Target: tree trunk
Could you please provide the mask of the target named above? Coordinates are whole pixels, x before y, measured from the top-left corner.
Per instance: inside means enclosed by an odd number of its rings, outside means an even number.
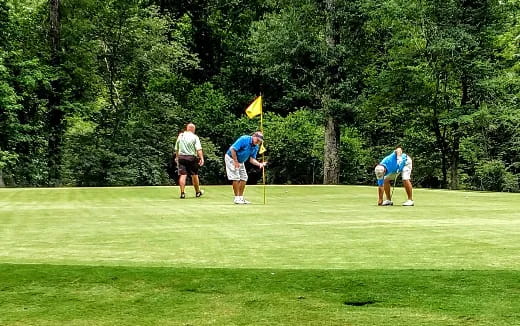
[[[339,126],[337,122],[333,116],[329,115],[326,119],[325,134],[324,159],[324,184],[339,184],[340,166],[339,151],[340,131]]]
[[[48,160],[49,178],[48,182],[50,186],[57,186],[61,185],[61,177],[60,170],[62,158],[61,151],[62,141],[64,130],[64,113],[61,108],[61,83],[59,79],[55,79],[51,84],[52,88],[49,97],[48,128],[49,133],[48,146]],[[51,65],[58,70],[60,65],[60,57],[59,53],[60,43],[60,18],[59,14],[60,0],[50,0],[50,9],[49,11],[50,25]]]
[[[52,60],[57,60],[58,58],[57,54],[59,49],[60,39],[60,19],[59,12],[60,0],[50,0],[49,19],[50,17],[50,34],[51,50]]]
[[[432,123],[437,145],[440,152],[441,162],[441,170],[442,174],[441,187],[443,189],[447,188],[448,182],[447,183],[448,169],[448,157],[447,155],[448,147],[445,136],[445,131],[446,130],[442,131],[439,121],[439,117],[438,102],[440,90],[441,78],[441,74],[436,75],[436,85],[435,94],[433,102],[433,116]]]
[[[439,124],[437,118],[435,118],[434,122],[433,122],[437,145],[439,149],[440,153],[441,165],[442,178],[441,183],[441,188],[447,188],[448,164],[447,148],[446,144],[445,139],[442,135]]]
[[[0,170],[0,187],[3,187],[1,188],[5,187],[5,183],[3,177],[3,173],[1,169]]]
[[[459,160],[459,156],[460,138],[457,131],[455,131],[450,158],[450,184],[449,188],[453,190],[455,190],[459,188],[459,176],[458,172]]]
[[[460,127],[459,123],[456,122],[452,124],[453,141],[452,139],[450,162],[450,189],[459,189],[459,175],[458,170],[460,158]],[[467,76],[463,75],[461,78],[461,85],[462,91],[460,105],[465,114],[465,110],[470,101],[469,96],[469,82]]]
[[[325,94],[323,104],[323,109],[325,113],[325,134],[324,157],[324,175],[323,184],[339,184],[340,166],[339,150],[340,138],[340,129],[337,120],[334,116],[334,112],[332,112],[329,103],[329,99],[330,94]],[[337,33],[334,21],[335,21],[334,17],[336,9],[336,0],[326,0],[327,15],[326,38],[329,53],[333,56],[335,46],[337,42],[336,39]],[[330,84],[332,85],[336,82],[337,76],[332,72],[328,79]],[[329,72],[337,71],[336,67],[328,67]],[[325,85],[324,89],[327,93],[330,85]]]

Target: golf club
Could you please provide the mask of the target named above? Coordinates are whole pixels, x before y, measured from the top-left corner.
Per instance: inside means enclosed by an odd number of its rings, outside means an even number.
[[[389,200],[393,201],[391,200],[393,200],[393,196],[396,185],[398,174],[399,176],[400,172],[398,172],[395,177],[394,182],[392,188],[391,195]]]

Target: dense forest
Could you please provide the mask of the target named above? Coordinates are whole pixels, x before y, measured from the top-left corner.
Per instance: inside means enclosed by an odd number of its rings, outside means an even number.
[[[520,158],[520,0],[121,0],[0,0],[0,187],[162,185],[175,182],[171,151],[179,131],[189,122],[196,123],[207,161],[201,172],[202,184],[225,184],[223,153],[238,136],[254,132],[259,126],[259,118],[249,119],[243,111],[258,95],[262,95],[268,184],[375,184],[373,167],[398,144],[414,159],[413,183],[421,187],[519,192]]]

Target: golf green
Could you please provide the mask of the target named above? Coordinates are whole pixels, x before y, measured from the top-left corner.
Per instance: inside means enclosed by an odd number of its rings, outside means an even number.
[[[318,325],[520,325],[520,194],[472,192],[416,189],[414,207],[399,206],[406,199],[402,188],[395,189],[395,206],[385,207],[376,206],[376,187],[351,186],[247,186],[246,195],[253,205],[234,205],[231,186],[206,186],[204,197],[196,198],[189,187],[186,199],[181,200],[175,187],[18,189],[0,189],[0,323],[14,325],[70,324],[74,325],[159,324],[184,325]]]

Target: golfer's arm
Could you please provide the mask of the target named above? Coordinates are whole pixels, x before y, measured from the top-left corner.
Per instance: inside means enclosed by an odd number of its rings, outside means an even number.
[[[198,150],[197,149],[198,156],[200,161],[203,161],[204,159],[203,153],[202,149]]]
[[[235,163],[238,163],[237,155],[235,150],[232,146],[230,149],[231,155],[232,158]]]
[[[250,157],[249,162],[254,165],[258,167],[262,167],[262,164],[255,159],[256,158]]]
[[[178,160],[180,150],[179,139],[180,138],[177,138],[174,148],[175,160]]]

